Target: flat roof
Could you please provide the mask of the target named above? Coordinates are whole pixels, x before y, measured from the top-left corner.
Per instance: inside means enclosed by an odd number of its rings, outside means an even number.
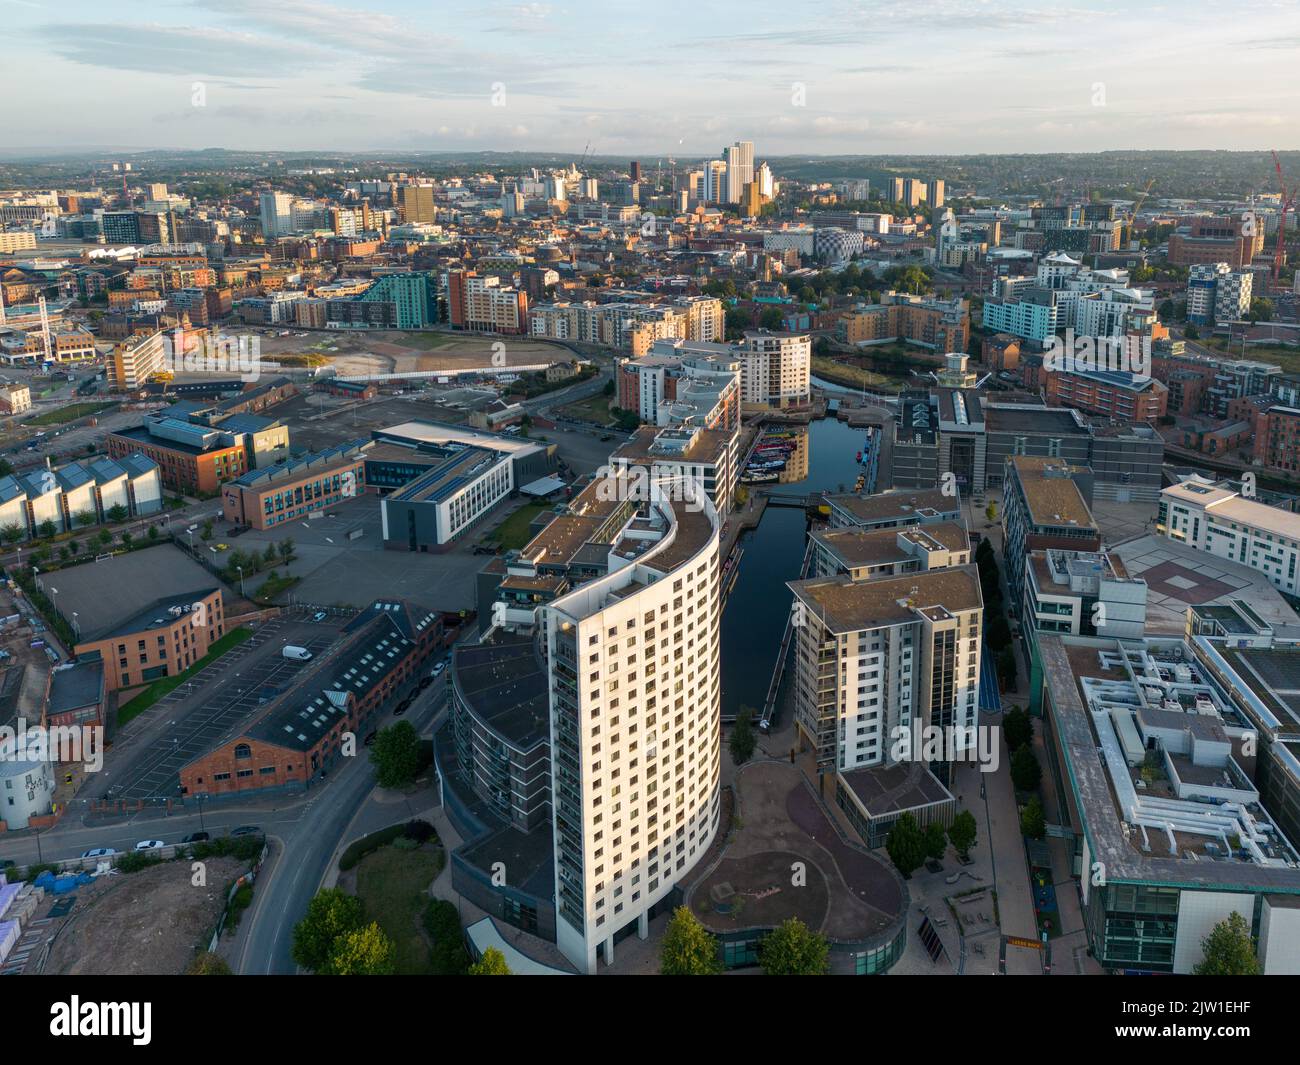
[[[941,615],[926,612],[936,607],[955,613],[982,609],[983,604],[977,569],[968,565],[899,576],[856,581],[846,575],[786,583],[795,596],[833,632],[842,633],[912,622],[924,613],[934,621]]]
[[[525,752],[549,738],[549,686],[544,664],[531,637],[521,638],[497,632],[491,642],[457,647],[453,653],[451,671],[453,682],[463,701],[476,719],[513,747]]]
[[[961,524],[954,522],[939,522],[924,526],[894,527],[879,529],[867,529],[855,527],[828,528],[813,531],[810,535],[815,542],[820,543],[845,565],[854,568],[903,562],[918,557],[899,545],[899,538],[904,537],[927,549],[945,549],[951,551],[970,550],[969,534]]]
[[[419,446],[455,443],[484,447],[506,452],[516,459],[544,449],[542,445],[524,438],[491,433],[425,420],[413,420],[373,431],[372,438],[400,443],[405,442]]]
[[[198,595],[218,587],[220,583],[210,572],[174,544],[160,544],[93,562],[67,567],[39,577],[45,589],[56,588],[59,612],[70,619],[75,610],[83,643],[120,630],[123,623],[155,607],[161,600],[181,597],[192,603]]]
[[[871,524],[883,521],[924,518],[937,518],[942,515],[960,513],[960,502],[956,497],[946,496],[939,488],[922,490],[899,489],[871,495],[831,494],[826,496],[828,502],[855,518],[861,524]]]
[[[1012,456],[1009,460],[1015,469],[1034,524],[1040,526],[1096,528],[1089,506],[1070,474],[1088,472],[1086,467],[1073,466],[1058,459],[1035,456]]]

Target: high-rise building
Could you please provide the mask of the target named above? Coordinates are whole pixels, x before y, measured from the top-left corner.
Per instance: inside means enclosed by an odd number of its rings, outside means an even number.
[[[926,200],[931,208],[940,208],[944,206],[945,198],[945,184],[943,179],[933,179],[926,183]]]
[[[742,402],[747,406],[781,408],[809,403],[811,382],[811,339],[808,333],[790,333],[759,330],[746,332],[740,352],[742,371]]]
[[[819,769],[835,774],[837,799],[841,794],[841,774],[888,769],[921,761],[943,782],[950,780],[950,763],[974,751],[980,669],[982,596],[976,567],[956,564],[956,558],[969,559],[969,544],[961,527],[945,544],[938,526],[873,533],[852,530],[830,536],[868,542],[893,540],[901,548],[914,548],[931,568],[896,576],[857,578],[847,573],[789,582],[795,597],[796,726],[801,740],[815,750]],[[919,737],[930,728],[955,741],[935,759],[921,756]]]
[[[726,202],[727,188],[726,190],[728,168],[727,163],[721,160],[711,160],[705,164],[703,173],[702,202],[713,203],[721,203]]]
[[[641,170],[639,161],[634,160],[630,162],[629,172],[630,180],[634,182],[639,182],[641,179]]]
[[[738,141],[725,149],[723,154],[726,167],[725,189],[722,202],[739,204],[745,185],[754,180],[754,152],[753,143],[748,141]]]
[[[271,240],[283,235],[287,235],[292,232],[293,199],[289,194],[281,192],[267,192],[260,195],[259,202],[262,230],[264,238]]]
[[[398,187],[397,205],[402,221],[406,223],[432,223],[436,221],[436,211],[433,195],[433,186],[426,184],[407,184]]]

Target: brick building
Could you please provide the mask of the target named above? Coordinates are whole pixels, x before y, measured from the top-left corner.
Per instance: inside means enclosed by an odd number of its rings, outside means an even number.
[[[1057,371],[1045,374],[1044,392],[1048,405],[1072,407],[1127,423],[1138,422],[1155,425],[1167,411],[1168,387],[1154,379],[1121,372],[1104,371],[1078,372]]]
[[[73,651],[79,660],[86,656],[97,656],[104,664],[104,685],[107,690],[135,687],[181,672],[205,656],[214,642],[225,633],[225,622],[222,592],[218,587],[206,590],[161,598],[151,605],[93,637],[77,643]]]
[[[372,728],[391,700],[415,681],[422,665],[445,645],[445,634],[440,614],[404,601],[376,602],[347,625],[341,647],[309,665],[292,686],[241,734],[191,761],[180,770],[181,794],[211,797],[271,789],[302,788],[339,759],[345,733],[351,732],[358,742]]]

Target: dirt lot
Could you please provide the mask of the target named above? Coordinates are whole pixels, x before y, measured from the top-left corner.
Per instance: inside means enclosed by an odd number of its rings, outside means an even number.
[[[182,975],[202,942],[203,948],[221,913],[228,884],[245,870],[246,863],[233,858],[221,857],[206,859],[207,886],[191,886],[191,862],[166,862],[135,874],[106,876],[76,892],[76,902],[52,948],[43,972],[49,975]]]
[[[260,337],[262,358],[273,362],[280,354],[316,354],[330,361],[340,375],[363,375],[493,367],[493,354],[502,351],[505,366],[530,366],[571,360],[572,354],[564,346],[524,337],[485,337],[438,333],[409,333],[381,330],[352,333],[341,331],[310,332],[307,337]]]

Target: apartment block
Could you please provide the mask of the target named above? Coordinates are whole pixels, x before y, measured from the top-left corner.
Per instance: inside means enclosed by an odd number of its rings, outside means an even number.
[[[1029,456],[1012,456],[1006,460],[1002,515],[1006,575],[1011,609],[1018,612],[1024,599],[1027,560],[1031,551],[1053,549],[1095,552],[1101,550],[1101,534],[1090,512],[1093,477],[1092,469],[1068,464],[1058,459]]]

